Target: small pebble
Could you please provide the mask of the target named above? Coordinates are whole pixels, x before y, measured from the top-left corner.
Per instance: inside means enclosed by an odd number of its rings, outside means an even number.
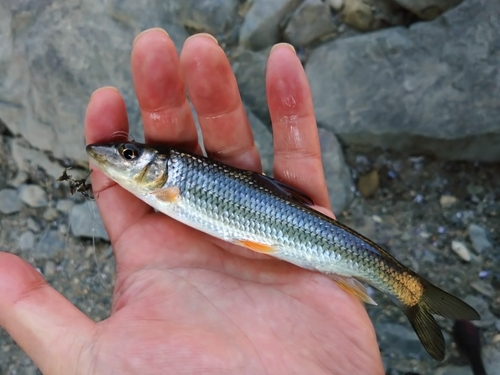
[[[44,190],[40,186],[32,184],[27,185],[21,185],[19,193],[19,198],[27,205],[34,208],[43,207],[47,206],[47,196]]]
[[[27,225],[30,230],[34,232],[39,232],[41,229],[40,224],[35,220],[31,217],[30,216],[27,220]]]
[[[29,176],[28,175],[25,171],[19,171],[14,178],[15,179],[10,180],[8,184],[13,187],[17,188],[21,185],[26,182]]]
[[[473,295],[468,295],[462,300],[475,309],[481,316],[481,320],[472,321],[474,322],[472,323],[478,327],[485,328],[494,326],[496,322],[496,318],[491,311],[487,302],[483,298],[477,297]]]
[[[377,215],[372,215],[372,220],[377,223],[382,223],[383,221],[381,217]]]
[[[495,291],[491,284],[490,284],[483,280],[477,280],[475,281],[474,281],[470,284],[473,289],[486,296],[491,298],[495,295]]]
[[[500,343],[500,334],[495,335],[492,339],[492,343],[495,344]]]
[[[457,202],[457,198],[453,196],[449,195],[442,195],[439,201],[442,208],[448,208],[455,204]]]
[[[2,189],[0,192],[0,213],[7,214],[12,214],[20,211],[21,206],[16,191],[12,189]]]
[[[46,221],[50,222],[58,218],[59,214],[57,210],[54,208],[50,207],[44,212],[43,216]]]
[[[19,248],[23,251],[33,251],[35,247],[35,237],[34,233],[30,231],[23,232],[19,239]]]
[[[366,174],[360,176],[358,182],[358,189],[362,196],[366,198],[373,196],[379,187],[380,181],[378,171],[374,169],[370,173]]]
[[[471,261],[471,254],[467,247],[461,242],[457,240],[453,240],[451,244],[451,247],[454,252],[464,260],[464,261],[469,262]]]
[[[70,213],[75,203],[71,200],[69,199],[62,199],[58,201],[56,207],[57,210],[63,213]]]
[[[53,261],[49,260],[45,263],[43,273],[45,277],[49,277],[53,276],[56,272],[57,268],[56,269],[56,265]]]
[[[469,224],[468,231],[469,237],[476,252],[481,253],[488,250],[492,248],[492,243],[488,240],[486,230],[480,226],[475,224]]]

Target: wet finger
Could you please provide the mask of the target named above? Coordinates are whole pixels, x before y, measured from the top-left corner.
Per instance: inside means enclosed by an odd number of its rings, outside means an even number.
[[[209,155],[223,162],[242,168],[257,171],[261,170],[260,159],[253,139],[253,135],[239,93],[236,80],[226,55],[214,38],[207,34],[198,34],[187,39],[185,43],[180,57],[182,69],[189,95],[196,110],[203,134],[205,146]]]
[[[131,58],[132,75],[137,96],[141,110],[144,126],[146,142],[174,144],[185,149],[197,150],[197,134],[190,107],[185,94],[184,81],[182,77],[178,55],[174,43],[164,30],[158,28],[145,31],[138,36],[134,42]]]
[[[329,208],[330,206],[326,182],[324,178],[318,134],[311,94],[305,73],[302,66],[293,49],[290,45],[284,43],[275,46],[271,52],[268,62],[266,76],[266,83],[267,97],[272,121],[274,140],[274,177],[299,189],[309,195],[317,205]]]

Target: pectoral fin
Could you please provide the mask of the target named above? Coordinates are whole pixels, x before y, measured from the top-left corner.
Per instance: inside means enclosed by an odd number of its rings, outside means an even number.
[[[235,243],[239,245],[247,248],[251,250],[259,253],[271,255],[275,252],[275,248],[271,245],[265,244],[260,243],[247,240],[236,240]]]
[[[352,295],[358,298],[365,303],[372,305],[378,305],[369,295],[366,289],[363,284],[354,278],[348,277],[333,274],[329,275],[343,290]]]
[[[159,200],[170,203],[174,203],[175,202],[179,199],[180,195],[180,191],[178,187],[167,187],[169,188],[160,189],[156,190],[150,194],[155,195]]]

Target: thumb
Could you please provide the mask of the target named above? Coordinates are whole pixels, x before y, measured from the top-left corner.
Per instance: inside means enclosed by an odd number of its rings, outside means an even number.
[[[4,328],[35,363],[44,374],[58,374],[81,373],[84,363],[78,363],[90,345],[96,326],[94,322],[86,316],[59,293],[47,284],[39,273],[27,263],[15,255],[0,252],[0,325]]]

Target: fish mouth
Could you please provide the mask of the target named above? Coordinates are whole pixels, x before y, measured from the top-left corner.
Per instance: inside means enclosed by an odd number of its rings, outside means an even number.
[[[89,156],[99,165],[106,165],[110,164],[110,161],[116,159],[116,150],[108,144],[102,144],[97,143],[91,144],[86,146],[86,151]]]

